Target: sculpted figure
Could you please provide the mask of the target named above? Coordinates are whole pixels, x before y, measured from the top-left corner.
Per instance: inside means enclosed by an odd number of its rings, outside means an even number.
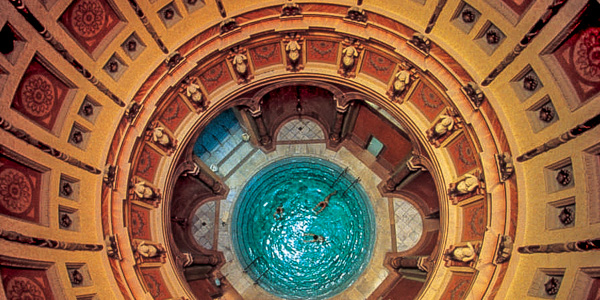
[[[479,179],[471,174],[467,174],[465,178],[456,184],[456,186],[454,189],[453,194],[458,195],[462,195],[470,193],[474,191],[479,185]]]
[[[141,242],[137,247],[137,251],[140,256],[147,258],[152,258],[157,257],[163,252],[154,245],[152,244],[148,244],[145,242]]]
[[[153,189],[151,187],[147,186],[145,182],[141,182],[136,183],[134,187],[134,192],[137,196],[137,197],[141,199],[152,200],[157,196]]]
[[[422,51],[426,53],[429,53],[431,47],[429,38],[428,38],[422,34],[417,32],[415,32],[412,37],[413,38],[409,41]]]
[[[232,62],[235,69],[238,74],[243,77],[246,75],[247,69],[247,57],[243,54],[239,53],[234,56],[234,57]]]
[[[186,78],[183,83],[187,85],[185,89],[185,95],[192,101],[196,103],[201,103],[203,99],[202,93],[200,91],[200,87],[196,82],[196,81],[190,78]]]
[[[393,84],[394,91],[397,95],[401,93],[407,88],[410,83],[411,79],[410,72],[407,70],[402,70],[395,75],[395,80]]]
[[[359,55],[359,53],[357,49],[352,45],[350,45],[342,50],[343,57],[342,58],[342,63],[345,69],[349,70],[354,66],[355,60]]]
[[[291,40],[286,46],[285,50],[288,52],[288,57],[292,63],[296,63],[298,60],[300,56],[300,52],[301,48],[300,44],[295,40]]]
[[[157,127],[153,130],[152,135],[152,139],[154,142],[159,144],[165,147],[170,147],[171,143],[171,141],[168,135],[164,132],[164,128],[162,127]]]
[[[511,155],[507,152],[502,154],[498,155],[499,168],[501,180],[506,180],[510,178],[514,172],[514,164],[513,164]]]
[[[480,107],[484,100],[484,95],[482,91],[477,84],[473,82],[469,82],[468,84],[463,87],[470,100],[473,104],[476,107]]]
[[[442,115],[441,118],[436,124],[433,129],[434,137],[439,137],[445,134],[451,130],[453,129],[454,123],[454,118],[450,116],[446,115]]]
[[[450,259],[461,262],[470,262],[474,260],[476,256],[475,250],[472,244],[467,242],[467,246],[460,247],[456,247],[451,253]]]

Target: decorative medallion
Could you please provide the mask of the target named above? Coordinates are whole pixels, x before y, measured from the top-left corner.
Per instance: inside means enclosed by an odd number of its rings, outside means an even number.
[[[0,203],[4,208],[13,213],[19,214],[25,212],[30,207],[32,200],[32,185],[28,178],[21,172],[12,168],[6,168],[0,172]]]
[[[573,53],[573,59],[577,73],[586,80],[597,82],[600,81],[600,28],[596,27],[592,27],[582,32],[578,40],[576,41]]]
[[[109,36],[117,36],[109,33],[116,27],[120,20],[113,8],[110,5],[108,1],[100,0],[75,0],[65,11],[59,20],[76,41],[86,50],[91,54],[97,48],[99,44]]]
[[[54,106],[56,95],[53,84],[46,76],[39,74],[34,74],[25,79],[23,86],[20,92],[22,102],[27,112],[36,117],[42,117],[48,114]]]
[[[13,277],[6,284],[6,295],[7,299],[14,300],[45,300],[46,298],[42,288],[34,281],[24,277]]]
[[[11,104],[11,108],[19,112],[36,124],[48,130],[53,130],[64,101],[70,88],[69,86],[46,68],[41,62],[40,58],[36,56],[31,62],[25,71],[15,93]]]
[[[77,34],[87,38],[96,36],[99,33],[106,23],[106,13],[101,3],[97,0],[84,0],[77,3],[74,8],[73,13],[71,16],[71,21]]]

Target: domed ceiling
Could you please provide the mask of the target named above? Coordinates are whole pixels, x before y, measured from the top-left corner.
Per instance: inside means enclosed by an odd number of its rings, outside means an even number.
[[[420,0],[394,1],[326,1],[130,0],[126,1],[74,0],[9,1],[0,2],[0,81],[2,97],[0,119],[0,246],[0,274],[7,299],[34,295],[40,299],[325,299],[511,299],[523,297],[593,299],[600,287],[598,257],[600,149],[599,115],[600,69],[600,5],[597,0],[499,1]],[[257,255],[239,245],[281,244],[285,251],[308,251],[305,260],[337,252],[311,253],[317,249],[335,251],[343,239],[334,235],[363,222],[370,230],[348,233],[348,241],[367,241],[351,249],[343,270],[359,270],[340,287],[328,286],[334,279],[318,280],[328,269],[302,273],[292,261],[288,267],[307,276],[292,279],[271,270],[264,253]],[[298,180],[265,192],[260,206],[240,198],[252,177],[290,159],[320,167],[324,180],[309,186]],[[334,212],[358,193],[366,199],[348,217]],[[325,231],[304,222],[309,220],[333,224]],[[245,232],[246,225],[259,218],[260,231]],[[258,240],[276,229],[286,238]],[[323,268],[338,269],[337,257],[333,257]],[[357,252],[366,255],[365,263],[352,259]],[[302,229],[286,236],[286,228]],[[283,195],[302,199],[289,202]]]

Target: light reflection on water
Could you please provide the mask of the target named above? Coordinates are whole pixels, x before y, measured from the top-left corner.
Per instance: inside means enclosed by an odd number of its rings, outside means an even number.
[[[280,297],[290,299],[324,299],[339,293],[353,283],[364,269],[370,258],[375,238],[375,220],[370,202],[360,184],[351,185],[355,179],[346,173],[336,180],[343,171],[340,167],[322,159],[303,157],[282,159],[266,167],[251,179],[241,192],[234,208],[232,230],[233,245],[243,267],[248,269],[248,274],[266,290]],[[325,210],[317,215],[313,208],[334,191],[339,191],[331,199]],[[312,239],[306,232],[325,237],[325,242],[305,242]],[[278,207],[283,207],[284,211],[280,221],[272,216]]]

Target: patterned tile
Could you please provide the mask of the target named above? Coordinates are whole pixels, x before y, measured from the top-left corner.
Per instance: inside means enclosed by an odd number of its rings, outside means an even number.
[[[213,249],[214,227],[214,223],[216,211],[215,208],[215,202],[211,201],[204,204],[200,206],[194,215],[192,219],[192,233],[194,237],[198,244],[207,249]]]
[[[415,246],[421,237],[423,230],[423,225],[421,217],[419,213],[413,205],[405,200],[394,198],[394,209],[396,233],[397,251],[405,251]]]
[[[283,125],[283,126],[279,132],[277,138],[278,141],[284,141],[307,140],[321,140],[325,138],[324,132],[322,130],[316,123],[310,120],[302,119],[294,119]]]

